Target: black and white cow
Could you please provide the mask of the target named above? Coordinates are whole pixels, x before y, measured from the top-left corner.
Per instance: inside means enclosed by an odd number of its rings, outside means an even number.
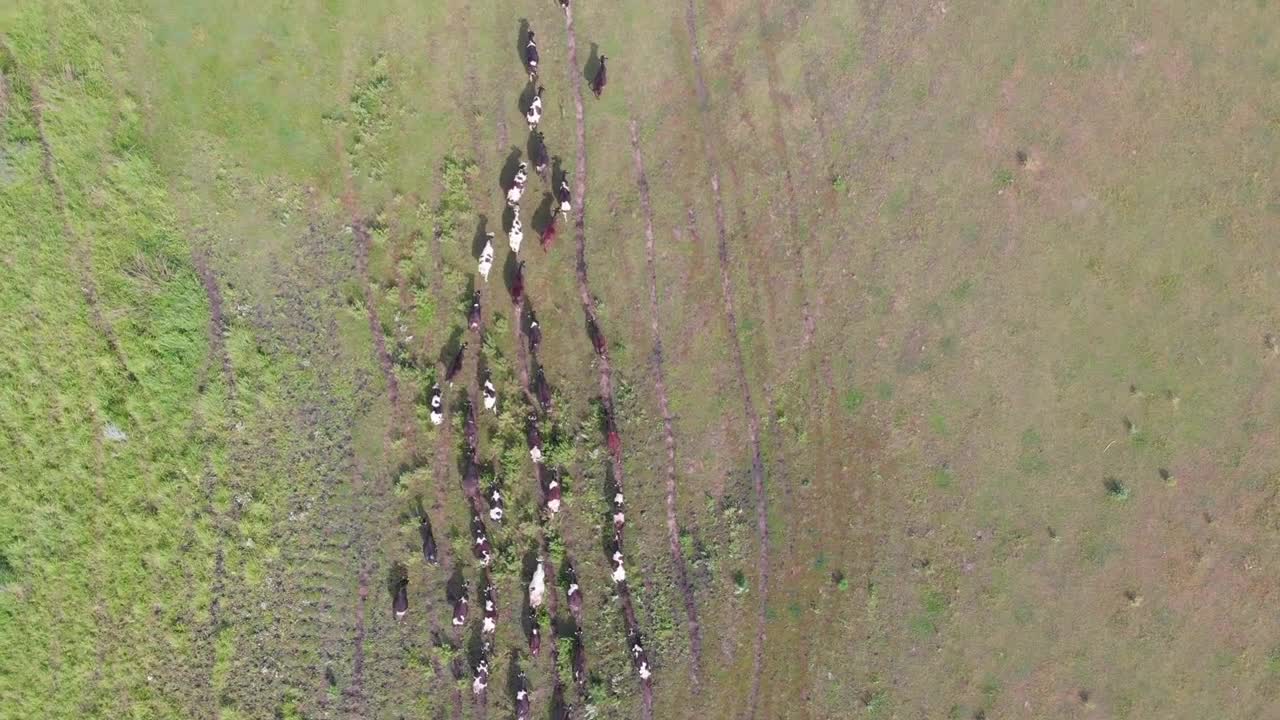
[[[433,425],[441,425],[443,421],[443,414],[442,391],[438,385],[433,385],[429,403],[430,403],[430,420]]]
[[[519,210],[517,206],[509,233],[509,247],[513,253],[518,253],[520,249],[523,239],[523,228],[521,220],[519,216]]]
[[[542,97],[544,90],[543,86],[539,85],[536,89],[534,95],[526,112],[526,120],[530,131],[532,132],[536,130],[540,121],[543,110],[543,101]]]
[[[469,328],[474,331],[479,332],[482,318],[481,297],[481,292],[477,289],[474,293],[468,316],[469,324]]]
[[[484,592],[484,606],[482,630],[483,634],[493,635],[496,631],[496,622],[498,618],[498,613],[496,593],[496,588],[491,580],[487,580]]]
[[[488,567],[492,559],[492,547],[489,540],[483,523],[478,515],[473,521],[473,552],[481,567]]]
[[[607,83],[606,64],[607,56],[601,55],[599,59],[599,66],[592,81],[591,86],[592,91],[596,98],[600,98],[603,91]]]
[[[408,581],[407,577],[402,577],[399,581],[393,601],[393,612],[396,619],[401,621],[407,613],[408,607],[408,602],[407,591]]]
[[[430,521],[425,512],[421,517],[419,529],[422,542],[422,549],[424,560],[430,564],[438,564],[437,550],[437,546]]]
[[[525,63],[529,76],[530,82],[535,82],[537,78],[539,56],[535,38],[535,34],[531,29],[528,34],[528,38],[525,50]]]
[[[466,624],[468,616],[470,587],[468,582],[464,581],[461,590],[461,594],[455,600],[453,604],[453,611],[452,624],[456,627],[461,627]]]
[[[567,599],[570,610],[576,621],[581,622],[582,618],[581,616],[583,604],[583,600],[581,591],[576,572],[573,567],[570,565],[566,567],[566,575],[569,585],[566,594]]]
[[[534,164],[535,173],[545,180],[549,161],[549,155],[546,144],[544,135],[540,130],[533,133],[531,145],[531,158]],[[540,104],[541,87],[540,86],[537,100]]]
[[[487,659],[482,658],[477,665],[475,669],[472,688],[474,694],[479,694],[485,691],[487,687],[489,679],[489,668]]]
[[[530,633],[528,639],[529,647],[531,656],[538,657],[540,653],[541,643],[541,637],[539,628],[535,618],[534,622],[531,626]]]
[[[652,673],[649,666],[647,654],[641,643],[639,634],[637,633],[632,637],[630,650],[633,662],[641,679],[646,683],[650,680]]]
[[[482,393],[483,397],[483,401],[485,409],[493,411],[496,415],[497,392],[490,378],[486,377],[483,383]]]
[[[615,532],[620,533],[625,526],[624,499],[623,493],[617,491],[613,499],[613,521]]]
[[[515,698],[516,720],[529,720],[530,714],[530,696],[527,679],[523,671],[518,675],[517,689]]]
[[[478,264],[478,272],[482,277],[486,283],[494,261],[494,248],[492,242],[496,234],[492,232],[487,232],[485,245],[481,252]]]
[[[553,470],[552,477],[546,488],[545,495],[545,499],[547,508],[552,514],[559,512],[562,500],[562,489],[559,480],[559,475],[558,470]]]
[[[542,335],[540,325],[533,310],[529,311],[529,324],[527,333],[530,352],[536,353],[541,343]]]
[[[489,502],[489,518],[495,522],[500,522],[503,520],[505,509],[503,496],[499,489],[495,486],[490,490],[488,498]]]
[[[531,413],[527,419],[527,424],[526,435],[532,461],[536,464],[541,464],[543,459],[542,450],[542,440],[538,426],[537,416]]]
[[[612,578],[616,585],[625,582],[626,576],[620,539],[620,537],[615,531],[614,549],[611,558]]]
[[[568,214],[572,210],[571,200],[571,194],[567,179],[562,178],[558,191],[559,210],[567,222]]]
[[[447,367],[445,375],[445,380],[450,386],[462,368],[466,349],[467,349],[467,342],[463,342]]]

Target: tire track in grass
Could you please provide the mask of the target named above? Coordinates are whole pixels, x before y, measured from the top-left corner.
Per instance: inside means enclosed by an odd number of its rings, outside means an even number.
[[[649,188],[639,141],[636,119],[630,121],[630,133],[638,192],[643,212],[650,305],[650,324],[653,335],[654,384],[663,421],[667,454],[666,512],[668,533],[674,573],[685,603],[691,652],[691,677],[695,690],[700,689],[701,637],[693,591],[689,583],[686,564],[679,542],[679,529],[676,512],[677,481],[676,464],[676,446],[663,366],[663,349],[660,331],[653,224]]]
[[[210,265],[207,251],[193,251],[192,256],[193,264],[204,289],[209,303],[210,313],[208,330],[211,350],[220,360],[225,381],[228,387],[228,397],[233,415],[236,396],[236,385],[234,371],[225,343],[225,339],[229,326],[223,310],[223,301],[218,283]]]
[[[587,180],[587,166],[585,114],[576,48],[576,37],[574,29],[572,7],[566,7],[564,12],[565,20],[568,82],[572,90],[575,113],[576,158],[574,196],[576,200],[574,230],[576,246],[576,274],[579,293],[587,323],[598,331],[600,327],[595,303],[589,287],[586,258],[585,219]],[[635,639],[642,638],[626,579],[615,583],[628,634],[628,645]],[[606,351],[597,353],[599,359],[601,399],[608,417],[613,420],[615,408],[609,359]],[[642,692],[642,717],[649,720],[653,717],[652,681],[642,678],[640,683]],[[625,496],[624,474],[620,450],[611,454],[617,493]],[[622,527],[617,528],[617,551],[622,552]],[[633,655],[633,666],[637,659]]]
[[[709,135],[704,129],[704,145],[710,171],[710,181],[718,240],[718,250],[725,321],[738,382],[742,394],[752,452],[751,472],[756,500],[757,528],[760,546],[756,564],[760,597],[753,657],[752,682],[747,717],[754,718],[758,707],[764,658],[769,571],[769,544],[765,479],[759,431],[759,419],[755,409],[745,368],[734,303],[728,244],[717,157]],[[686,16],[696,93],[704,111],[711,107],[697,38],[696,16],[693,0],[687,0]],[[690,209],[690,230],[696,234],[696,224]]]

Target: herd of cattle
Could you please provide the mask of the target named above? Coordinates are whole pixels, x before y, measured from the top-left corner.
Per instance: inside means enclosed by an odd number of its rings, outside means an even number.
[[[473,662],[473,692],[479,695],[487,689],[499,614],[497,592],[488,568],[495,557],[484,519],[500,524],[504,517],[504,498],[497,485],[481,493],[477,416],[469,397],[464,403],[464,446],[462,487],[471,507],[472,551],[482,574],[481,652]],[[537,361],[542,331],[532,307],[525,307],[524,260],[516,261],[508,289],[533,363],[528,395],[534,403],[526,419],[525,434],[545,513],[539,515],[543,522],[563,508],[558,467],[546,472],[540,423],[552,412],[552,395],[542,365]],[[530,134],[530,156],[535,174],[549,187],[553,210],[537,235],[545,252],[555,239],[557,215],[567,221],[574,204],[565,172],[548,180],[549,153],[540,127],[545,89],[538,81],[539,55],[534,33],[529,30],[524,48],[524,59],[532,94],[525,115]],[[568,605],[574,620],[571,666],[574,681],[585,694],[586,654],[582,631],[583,598],[575,569],[567,559],[562,574]],[[521,162],[504,190],[506,206],[513,212],[506,230],[510,252],[518,259],[524,234],[520,210],[528,179],[528,163]],[[612,580],[625,591],[626,572],[622,552],[622,533],[625,521],[623,493],[617,492],[613,499],[613,539],[609,552]],[[544,606],[549,591],[548,576],[552,574],[544,540],[542,556],[538,557],[527,586],[529,608],[535,613]],[[648,683],[652,673],[638,630],[629,627],[628,644],[632,660],[642,681]],[[464,579],[456,596],[450,597],[453,627],[462,628],[468,624],[471,584]],[[440,561],[431,522],[424,510],[420,513],[420,532],[424,562],[435,565]],[[482,363],[476,363],[484,410],[498,413],[498,392]],[[478,258],[477,273],[486,286],[495,260],[494,233],[489,232]],[[462,370],[468,343],[463,341],[444,367],[443,384],[451,387]],[[435,426],[445,423],[444,390],[438,382],[430,389],[429,420]],[[620,462],[621,443],[611,408],[605,415],[605,441],[612,459]],[[476,288],[468,312],[468,329],[483,338],[482,291]],[[519,673],[515,698],[517,719],[528,720],[530,703],[527,678]],[[392,605],[397,620],[408,613],[407,577],[397,583]],[[595,353],[604,358],[608,346],[597,325],[588,320],[588,331]],[[606,84],[605,56],[601,56],[590,87],[599,98]],[[532,620],[527,638],[530,655],[538,656],[542,644],[537,619]],[[560,717],[570,718],[571,707],[563,704]],[[567,14],[570,0],[559,0]]]

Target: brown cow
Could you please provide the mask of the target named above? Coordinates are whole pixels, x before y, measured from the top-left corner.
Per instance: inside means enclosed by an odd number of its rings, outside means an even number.
[[[587,323],[587,331],[595,352],[602,358],[606,356],[607,348],[605,339],[599,327],[593,318],[588,318]]]
[[[527,334],[530,352],[535,354],[540,345],[542,337],[541,328],[534,311],[530,308],[529,315],[529,325]]]
[[[529,644],[530,652],[533,657],[538,657],[540,653],[541,641],[541,637],[538,625],[536,622],[532,625],[528,640]]]

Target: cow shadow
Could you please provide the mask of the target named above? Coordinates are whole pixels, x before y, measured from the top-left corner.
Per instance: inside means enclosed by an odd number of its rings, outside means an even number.
[[[507,253],[504,263],[503,270],[503,277],[504,283],[509,295],[514,287],[514,283],[519,263],[519,259],[515,253]]]
[[[502,225],[504,232],[508,237],[508,241],[513,226],[518,207],[505,206],[503,211],[502,220]]]
[[[600,66],[600,59],[599,47],[597,43],[592,42],[590,46],[590,50],[587,61],[583,70],[583,78],[589,86],[593,82]]]
[[[505,160],[500,173],[499,182],[500,188],[504,193],[513,186],[515,174],[522,159],[523,154],[520,148],[513,145]]]
[[[522,117],[527,113],[536,93],[537,82],[533,81],[529,81],[518,97],[518,110]],[[523,64],[523,46],[521,49],[521,61]],[[543,99],[545,110],[545,98]]]
[[[570,709],[566,704],[564,696],[564,688],[562,684],[556,683],[553,688],[550,704],[550,716],[551,720],[565,720],[570,717]]]
[[[464,594],[465,580],[461,564],[459,563],[454,565],[453,569],[446,583],[446,600],[450,607]]]
[[[442,367],[447,369],[448,365],[453,359],[461,346],[465,331],[464,327],[456,326],[451,329],[448,339],[441,349],[438,357],[438,361]],[[466,297],[471,297],[469,292]],[[443,379],[443,372],[440,377]]]
[[[531,30],[529,22],[527,18],[521,18],[518,22],[518,30],[516,38],[515,52],[518,61],[521,67],[525,67],[525,51]]]
[[[551,157],[551,181],[554,193],[559,186],[561,182],[567,180],[567,175],[562,164],[562,159],[559,155]]]
[[[407,582],[408,578],[408,568],[402,562],[395,562],[387,569],[386,583],[386,587],[389,597],[393,599],[397,593],[402,582]]]
[[[472,256],[478,260],[488,239],[486,234],[488,230],[487,224],[488,220],[487,214],[478,214],[476,231],[473,238],[472,251]]]
[[[506,681],[507,691],[514,703],[517,693],[520,687],[521,668],[519,662],[520,652],[515,649],[511,649],[508,654],[508,669]]]
[[[539,234],[544,233],[551,223],[556,211],[554,207],[554,196],[549,192],[547,192],[535,209],[531,219],[531,225],[535,232]]]
[[[472,628],[467,639],[467,648],[466,652],[469,666],[473,668],[477,667],[480,661],[486,658],[487,643],[482,631],[482,625],[479,623],[472,623]],[[492,674],[492,667],[490,671]]]

